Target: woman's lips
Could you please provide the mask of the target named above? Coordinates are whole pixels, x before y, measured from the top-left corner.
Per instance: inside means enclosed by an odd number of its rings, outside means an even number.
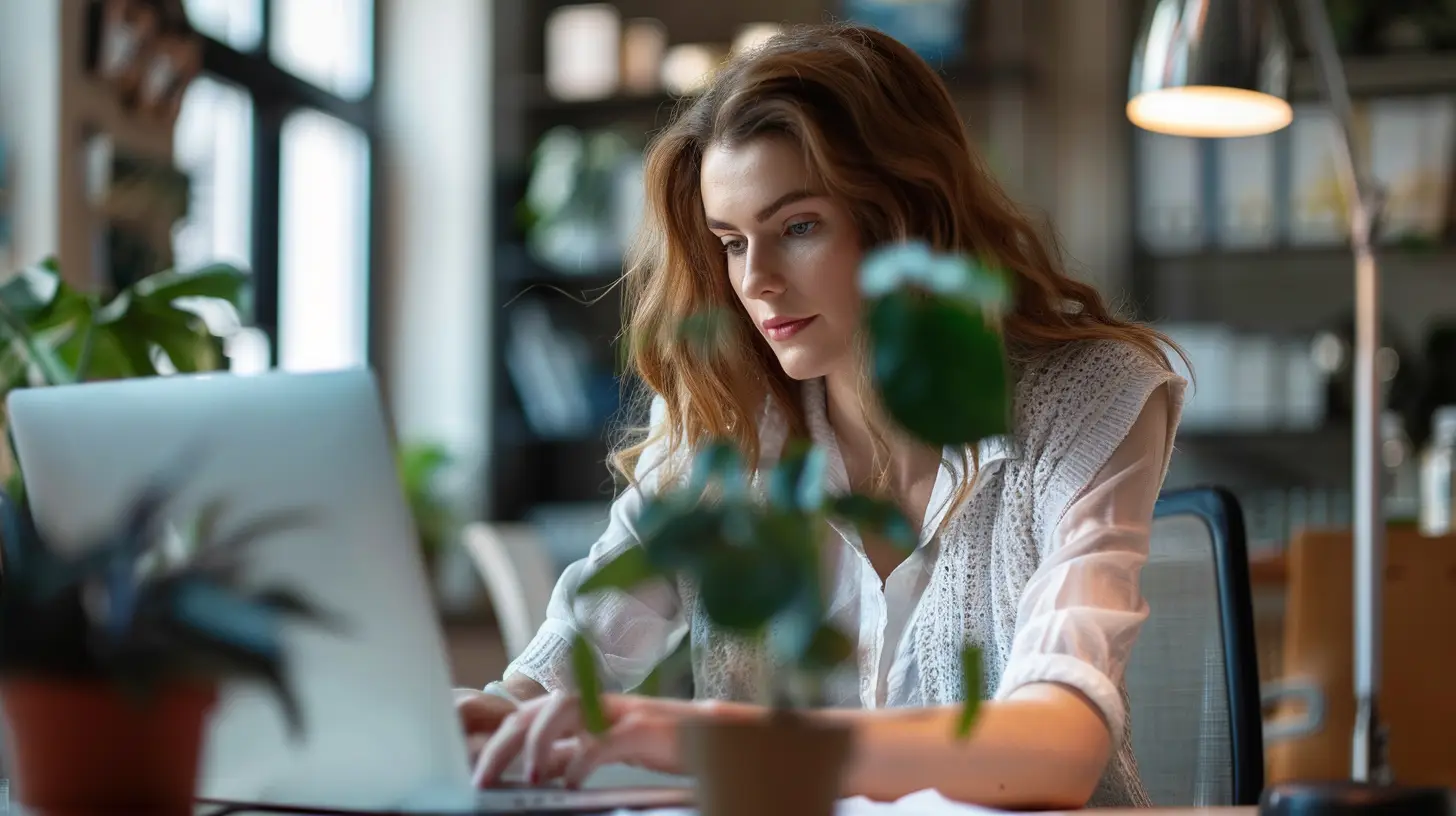
[[[774,341],[784,341],[794,336],[813,322],[818,316],[783,322],[778,322],[765,326],[764,330],[767,337]]]

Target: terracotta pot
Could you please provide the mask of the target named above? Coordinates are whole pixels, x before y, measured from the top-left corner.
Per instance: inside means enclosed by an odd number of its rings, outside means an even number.
[[[681,735],[687,769],[696,779],[698,805],[703,816],[832,816],[852,750],[852,731],[846,726],[817,724],[787,712],[761,720],[737,722],[695,721],[684,724]]]
[[[205,722],[218,697],[214,686],[181,684],[161,689],[151,702],[140,706],[105,683],[20,678],[5,681],[0,688],[9,729],[7,756],[17,799],[32,812],[53,816],[125,811],[154,814],[186,814],[192,812]]]

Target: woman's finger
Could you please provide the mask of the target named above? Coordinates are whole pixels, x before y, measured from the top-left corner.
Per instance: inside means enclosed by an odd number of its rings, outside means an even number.
[[[625,716],[605,734],[597,738],[583,741],[562,774],[564,784],[571,788],[579,788],[593,772],[602,765],[616,763],[641,764],[641,759],[653,753],[654,743],[659,737],[660,728],[654,728],[651,718],[638,714]]]
[[[531,724],[543,707],[540,703],[523,707],[503,721],[482,752],[472,779],[477,788],[494,786],[508,767],[523,750]]]
[[[540,777],[535,784],[545,784],[563,777],[572,761],[581,750],[583,745],[591,739],[585,737],[562,740],[553,745],[545,764],[539,769]]]
[[[528,781],[532,784],[542,782],[552,750],[559,741],[578,736],[583,730],[579,699],[576,695],[561,695],[555,697],[541,714],[534,719],[527,733],[524,750],[525,769]]]
[[[467,690],[457,690],[455,706],[465,731],[470,734],[483,732],[487,734],[497,729],[503,720],[514,712],[514,707],[508,702],[492,695],[485,695]]]
[[[489,742],[491,734],[472,733],[467,736],[467,745],[469,760],[472,767],[476,766],[482,753]]]

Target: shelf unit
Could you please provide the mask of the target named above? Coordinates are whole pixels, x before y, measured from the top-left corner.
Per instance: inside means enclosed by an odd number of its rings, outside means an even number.
[[[1309,335],[1337,328],[1353,310],[1353,260],[1346,246],[1298,246],[1285,243],[1254,250],[1221,249],[1210,245],[1179,253],[1154,253],[1139,242],[1135,252],[1131,291],[1142,318],[1171,323],[1220,323],[1240,333]],[[1334,490],[1349,487],[1352,451],[1348,417],[1332,415],[1323,427],[1303,430],[1182,429],[1178,441],[1185,479],[1219,481],[1251,497],[1270,487]],[[1456,242],[1449,226],[1440,244],[1421,246],[1391,242],[1380,247],[1386,338],[1404,353],[1420,353],[1426,331],[1456,314]],[[1430,53],[1346,57],[1345,66],[1352,94],[1358,100],[1456,93],[1456,53]],[[1320,101],[1314,67],[1301,59],[1292,72],[1291,98],[1295,103]],[[1133,143],[1133,214],[1140,213],[1136,131],[1129,127]]]
[[[525,189],[529,153],[545,130],[562,125],[583,129],[613,127],[635,135],[639,143],[666,124],[683,100],[666,94],[626,95],[586,102],[566,102],[551,97],[544,82],[544,25],[551,10],[566,4],[558,0],[523,0],[518,4],[496,4],[496,139],[495,264],[492,289],[493,328],[490,361],[492,388],[490,494],[486,497],[487,517],[500,521],[522,521],[535,506],[608,501],[615,489],[605,464],[616,425],[646,419],[625,417],[571,438],[543,438],[531,432],[507,364],[510,313],[526,300],[538,299],[587,337],[603,365],[615,365],[613,341],[620,328],[621,290],[612,286],[620,271],[615,266],[562,273],[532,260],[513,215]],[[840,15],[838,0],[741,0],[736,4],[690,9],[666,0],[620,0],[615,3],[624,17],[655,17],[665,22],[672,42],[730,41],[738,25],[769,20],[791,24],[817,22]],[[1035,86],[1038,75],[1028,60],[1000,57],[1008,45],[1001,41],[996,48],[967,49],[978,56],[940,68],[954,96],[967,100],[1021,93]],[[1014,15],[1021,26],[1020,0],[975,2],[970,28],[982,30],[991,14]]]
[[[1175,273],[1193,266],[1215,275],[1234,274],[1251,267],[1270,268],[1290,263],[1305,271],[1321,269],[1332,278],[1351,269],[1353,261],[1342,247],[1299,247],[1284,245],[1253,251],[1225,250],[1210,247],[1197,251],[1170,255],[1151,252],[1141,244],[1136,248],[1131,293],[1142,317],[1149,319],[1184,318],[1166,311],[1171,297],[1164,291],[1170,270]],[[1357,100],[1389,97],[1446,94],[1456,95],[1456,52],[1349,57],[1344,61],[1351,92]],[[1312,65],[1302,60],[1295,63],[1291,79],[1291,97],[1296,103],[1317,101],[1320,96]],[[1396,244],[1384,247],[1381,255],[1413,259],[1424,257],[1442,265],[1455,259],[1446,248],[1406,251]],[[1129,124],[1130,151],[1133,158],[1132,211],[1135,220],[1141,211],[1137,131]],[[1237,308],[1219,313],[1203,313],[1201,317],[1238,323],[1241,317]],[[1449,227],[1445,239],[1456,246],[1456,236]],[[1310,318],[1308,313],[1296,316],[1297,320]],[[1405,261],[1395,260],[1397,266],[1406,265]],[[1214,202],[1203,201],[1205,208]],[[1456,307],[1455,298],[1448,303]]]

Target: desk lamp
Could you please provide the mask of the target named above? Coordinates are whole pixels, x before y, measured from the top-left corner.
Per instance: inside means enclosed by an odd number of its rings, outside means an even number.
[[[1354,258],[1356,312],[1354,446],[1354,634],[1356,715],[1350,781],[1281,784],[1268,788],[1261,798],[1260,813],[1283,816],[1347,813],[1448,814],[1450,795],[1442,789],[1401,787],[1392,784],[1378,707],[1384,531],[1379,480],[1379,427],[1383,396],[1377,373],[1380,283],[1373,241],[1382,202],[1381,192],[1367,179],[1355,139],[1350,94],[1325,0],[1296,0],[1297,10],[1324,96],[1338,124],[1334,131],[1336,168],[1348,203],[1349,236]],[[1151,0],[1134,50],[1127,115],[1134,124],[1149,131],[1179,136],[1213,138],[1264,135],[1290,125],[1294,115],[1287,100],[1292,51],[1276,0]]]

